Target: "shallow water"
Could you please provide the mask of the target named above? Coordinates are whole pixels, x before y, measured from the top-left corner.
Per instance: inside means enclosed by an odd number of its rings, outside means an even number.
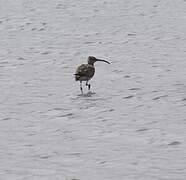
[[[1,87],[0,94],[0,179],[7,180],[47,180],[119,180],[186,180],[186,130],[186,60],[185,22],[186,14],[186,2],[182,0],[175,1],[163,0],[157,1],[147,0],[143,1],[113,0],[105,1],[101,0],[76,2],[71,0],[42,0],[34,1],[15,0],[13,1],[0,1],[0,81]],[[75,82],[73,75],[78,64],[85,63],[89,54],[110,61],[111,65],[96,62],[96,73],[91,82],[91,92],[88,93],[86,86],[83,86],[85,94],[81,95],[78,82]]]

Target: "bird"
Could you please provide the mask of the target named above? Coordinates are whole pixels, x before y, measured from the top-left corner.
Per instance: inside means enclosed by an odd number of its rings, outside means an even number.
[[[86,81],[86,86],[88,86],[88,90],[90,90],[91,85],[88,83],[90,79],[94,76],[95,70],[94,63],[98,61],[103,62],[110,64],[110,62],[108,62],[108,61],[96,58],[93,56],[89,56],[87,60],[87,64],[82,64],[79,66],[78,66],[74,75],[75,75],[75,80],[80,82],[80,89],[82,94],[83,94],[82,81]]]

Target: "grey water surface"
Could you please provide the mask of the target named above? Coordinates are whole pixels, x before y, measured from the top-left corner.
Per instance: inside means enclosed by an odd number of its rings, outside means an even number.
[[[181,0],[95,0],[84,0],[80,1],[72,0],[0,0],[0,7],[0,180],[186,180],[186,0]],[[96,73],[91,82],[92,88],[88,94],[84,85],[85,95],[81,95],[78,82],[75,82],[73,74],[78,64],[85,63],[89,54],[110,61],[110,65],[99,62],[95,63]]]

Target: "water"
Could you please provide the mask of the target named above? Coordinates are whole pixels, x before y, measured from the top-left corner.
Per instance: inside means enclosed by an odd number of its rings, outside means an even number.
[[[33,1],[16,0],[12,1],[1,1],[0,20],[0,82],[1,86],[0,93],[0,161],[0,179],[7,180],[47,180],[119,180],[186,180],[186,155],[185,151],[186,127],[186,64],[185,60],[186,54],[185,28],[186,4],[184,0],[173,1],[165,0],[155,2],[151,0],[139,1],[117,0],[101,1],[103,0],[88,1],[43,0]],[[79,83],[74,81],[73,73],[78,65],[85,62],[89,54],[110,61],[111,65],[96,62],[96,73],[91,82],[91,93],[87,93],[86,85],[84,87],[85,95],[82,96],[79,87]]]

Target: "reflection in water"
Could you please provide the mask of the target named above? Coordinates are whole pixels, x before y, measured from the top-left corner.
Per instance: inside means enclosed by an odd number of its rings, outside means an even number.
[[[97,93],[95,93],[90,91],[89,92],[82,94],[77,95],[80,97],[91,97]]]

